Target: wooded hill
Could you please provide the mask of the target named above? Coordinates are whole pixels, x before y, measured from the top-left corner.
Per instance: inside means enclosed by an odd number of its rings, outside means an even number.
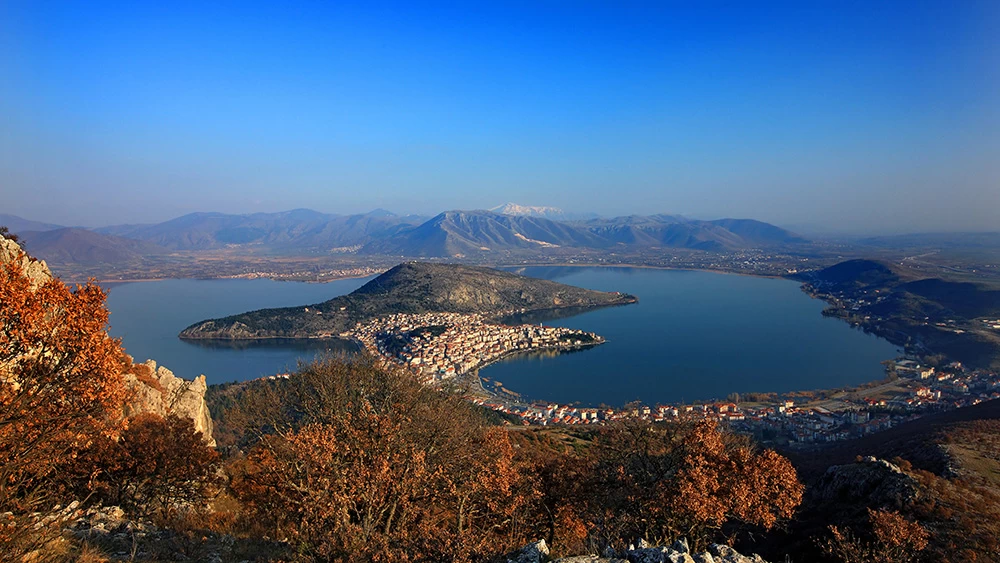
[[[394,313],[420,314],[433,312],[495,314],[507,311],[602,307],[632,303],[637,300],[634,296],[583,289],[550,281],[531,278],[490,268],[416,262],[409,262],[399,265],[369,282],[349,295],[337,297],[325,302],[296,307],[265,309],[196,323],[179,333],[182,339],[311,338],[323,336],[335,336],[354,327],[357,323]]]

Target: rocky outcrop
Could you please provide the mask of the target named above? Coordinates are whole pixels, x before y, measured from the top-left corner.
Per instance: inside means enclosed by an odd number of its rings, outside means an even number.
[[[151,413],[163,416],[173,414],[193,420],[195,429],[201,432],[208,443],[214,447],[215,441],[212,435],[213,425],[205,399],[207,388],[205,376],[200,376],[192,381],[181,379],[164,367],[158,367],[153,360],[149,360],[144,364],[134,364],[125,377],[125,384],[131,392],[132,400],[124,408],[124,416],[129,417],[144,413]],[[44,261],[37,261],[27,256],[16,242],[0,236],[0,263],[20,261],[23,270],[35,288],[52,279],[53,276]]]
[[[0,236],[0,263],[8,263],[18,261],[21,263],[22,269],[31,281],[33,286],[36,287],[53,278],[47,264],[43,261],[35,260],[29,257],[16,242]]]
[[[549,549],[544,539],[527,545],[507,555],[507,563],[538,563],[548,561]]]
[[[814,488],[813,493],[819,502],[859,504],[883,509],[898,510],[911,503],[919,497],[920,493],[919,483],[911,476],[895,465],[885,460],[869,456],[851,464],[839,465],[830,467]]]
[[[620,553],[610,550],[603,555],[581,555],[565,557],[553,560],[549,558],[549,550],[543,539],[511,553],[506,557],[507,563],[603,563],[768,563],[758,555],[744,556],[731,547],[720,544],[713,544],[704,552],[691,552],[685,540],[680,540],[669,546],[651,546],[642,540]]]
[[[132,393],[131,401],[126,406],[124,415],[129,417],[144,413],[152,413],[161,416],[172,414],[193,420],[195,429],[203,434],[206,441],[214,447],[215,441],[212,435],[213,423],[205,398],[207,387],[205,375],[201,375],[193,380],[187,380],[177,377],[167,368],[159,366],[152,360],[148,360],[143,364],[134,364],[125,377],[126,385]]]

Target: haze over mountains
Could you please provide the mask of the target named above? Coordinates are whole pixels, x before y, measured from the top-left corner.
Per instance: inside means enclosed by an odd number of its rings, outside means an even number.
[[[396,215],[383,210],[353,215],[332,215],[306,209],[242,215],[218,213],[193,213],[158,224],[118,225],[92,229],[66,228],[7,215],[1,218],[15,232],[20,233],[31,250],[43,258],[78,263],[114,262],[176,251],[195,251],[234,248],[259,248],[278,253],[321,253],[340,252],[421,257],[455,257],[487,254],[500,251],[570,248],[606,249],[659,247],[719,251],[792,245],[808,241],[771,224],[747,219],[696,220],[674,215],[631,216],[580,220],[552,219],[567,216],[555,208],[506,204],[497,211],[446,211],[432,218]]]

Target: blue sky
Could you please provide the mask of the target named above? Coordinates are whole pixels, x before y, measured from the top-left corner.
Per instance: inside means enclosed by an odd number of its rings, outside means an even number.
[[[817,2],[418,2],[57,2],[14,0],[0,3],[0,177],[4,212],[66,224],[96,225],[164,220],[191,211],[255,212],[304,207],[345,214],[383,207],[400,213],[485,208],[509,201],[603,214],[678,213],[704,218],[750,217],[813,231],[870,232],[1000,229],[1000,2]]]

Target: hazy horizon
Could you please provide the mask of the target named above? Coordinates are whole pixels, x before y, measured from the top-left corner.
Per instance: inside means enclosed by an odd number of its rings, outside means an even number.
[[[11,2],[0,5],[0,175],[4,212],[37,221],[84,226],[159,222],[193,212],[255,213],[304,208],[347,215],[382,208],[401,214],[433,215],[449,209],[487,209],[507,202],[608,216],[665,213],[704,219],[731,217],[758,219],[810,235],[997,231],[1000,186],[1000,3],[970,2],[790,2],[707,4],[516,2],[490,7],[420,2],[352,5],[311,3],[275,6],[266,3],[137,5],[126,3]]]

